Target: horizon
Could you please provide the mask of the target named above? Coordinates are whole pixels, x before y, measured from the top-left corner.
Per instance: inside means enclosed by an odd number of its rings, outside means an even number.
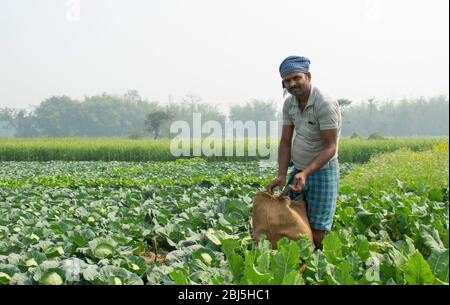
[[[398,99],[380,99],[369,97],[358,101],[350,100],[351,104],[345,107],[348,109],[355,106],[359,106],[370,99],[373,98],[376,103],[376,106],[383,106],[392,102],[395,105],[400,103],[404,100],[409,101],[416,101],[424,98],[426,102],[428,102],[433,99],[444,97],[449,103],[449,95],[440,94],[440,95],[410,97],[402,97]],[[49,98],[56,97],[66,96],[75,101],[81,103],[85,102],[85,98],[96,96],[100,96],[104,93],[109,96],[120,98],[124,96],[126,92],[121,94],[110,94],[104,91],[103,93],[95,94],[91,96],[84,95],[82,99],[76,99],[70,96],[64,94],[60,95],[50,96],[36,104],[25,106],[27,107],[11,107],[0,104],[0,109],[5,107],[16,111],[23,110],[30,112],[34,111],[42,102]],[[230,111],[230,107],[239,105],[235,104],[229,105],[216,105],[202,99],[197,103],[203,104],[207,104],[212,106],[216,106],[219,113],[224,114],[228,118]],[[140,102],[154,103],[155,101],[160,106],[167,106],[170,102],[161,102],[156,100],[149,99],[143,96],[140,96],[141,98]],[[279,116],[282,106],[281,98],[279,101],[273,99],[272,101],[277,107],[277,113]],[[188,97],[186,95],[177,100],[170,103],[174,104],[179,104],[183,102],[183,98]],[[253,98],[247,99],[249,100],[242,101],[241,106],[242,105],[253,100]],[[265,103],[270,100],[264,99]],[[340,97],[344,99],[346,97]]]

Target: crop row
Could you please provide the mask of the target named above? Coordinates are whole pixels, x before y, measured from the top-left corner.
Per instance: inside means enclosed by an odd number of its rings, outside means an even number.
[[[0,161],[49,161],[54,160],[69,161],[172,161],[178,158],[171,151],[171,141],[166,139],[156,141],[148,139],[134,140],[119,138],[62,138],[58,139],[42,138],[30,138],[26,139],[0,139]],[[340,140],[339,154],[341,162],[366,162],[373,156],[380,153],[391,152],[401,148],[408,148],[414,151],[418,151],[430,149],[438,143],[448,143],[448,138],[398,138],[379,140],[345,139]],[[259,150],[256,141],[235,141],[231,145],[233,154],[227,157],[225,153],[225,143],[222,147],[221,155],[206,156],[204,150],[197,150],[202,154],[200,156],[212,161],[248,161],[268,158],[267,153]],[[189,156],[195,156],[194,145],[188,145]],[[276,155],[278,141],[271,140],[271,144]],[[255,153],[254,155],[249,147],[255,146]],[[242,151],[238,148],[242,146]]]
[[[448,284],[448,185],[442,184],[443,178],[428,181],[408,163],[423,164],[432,168],[441,168],[448,160],[448,152],[440,147],[433,152],[418,152],[402,151],[380,156],[363,165],[353,165],[343,178],[333,229],[325,238],[323,251],[313,251],[311,243],[304,239],[294,242],[281,239],[278,250],[272,250],[264,239],[257,246],[252,243],[250,222],[251,207],[255,192],[276,174],[276,165],[262,162],[207,162],[201,159],[137,163],[115,162],[1,162],[0,171],[0,283],[9,284],[283,284]],[[393,172],[399,183],[376,184],[377,178],[389,176],[392,166],[380,167],[382,162],[390,162],[400,168]],[[371,184],[370,192],[361,184],[354,184],[359,178]],[[360,175],[365,171],[375,177],[374,181]],[[439,176],[449,176],[447,167]],[[303,275],[299,270],[303,263]],[[401,181],[406,176],[410,181]]]

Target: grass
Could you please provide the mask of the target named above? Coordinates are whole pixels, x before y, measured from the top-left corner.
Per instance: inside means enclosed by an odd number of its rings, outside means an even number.
[[[366,194],[374,190],[390,190],[395,189],[404,191],[413,190],[425,193],[437,194],[448,187],[449,183],[449,162],[448,143],[443,143],[434,146],[431,150],[416,152],[406,148],[393,152],[374,157],[368,163],[354,166],[350,174],[346,175],[341,182],[341,190],[345,193],[357,192],[361,194]]]
[[[134,162],[149,161],[171,161],[178,158],[171,153],[171,139],[156,140],[148,139],[135,140],[123,138],[28,138],[12,139],[0,139],[0,161],[48,161],[52,160],[71,161],[130,161]],[[435,137],[431,138],[395,138],[379,140],[344,139],[340,140],[339,155],[340,162],[364,163],[370,160],[370,158],[381,153],[391,152],[401,148],[407,148],[413,151],[422,151],[431,149],[434,145],[448,143],[448,137]],[[244,155],[231,157],[221,156],[201,156],[212,161],[247,161],[265,158],[261,156],[248,156],[249,143],[256,143],[251,140],[242,143]],[[234,140],[233,145],[233,151],[237,151],[238,141]],[[272,144],[277,145],[278,141],[273,139]],[[222,155],[226,154],[222,149]],[[192,147],[189,152],[192,154]]]

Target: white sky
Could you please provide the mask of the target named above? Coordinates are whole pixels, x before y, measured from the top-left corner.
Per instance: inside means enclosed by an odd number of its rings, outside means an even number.
[[[358,101],[371,97],[382,99],[449,94],[449,0],[342,0],[338,1],[260,0],[78,0],[0,0],[0,106],[23,107],[34,105],[53,95],[67,95],[74,98],[103,93],[121,94],[134,88],[145,98],[167,103],[170,93],[176,102],[189,92],[202,97],[203,101],[219,105],[221,109],[226,109],[226,105],[242,103],[252,98],[281,100],[282,94],[278,66],[285,57],[291,55],[302,55],[311,58],[310,68],[314,83],[324,91],[337,98],[345,97]],[[80,8],[78,21],[76,6],[77,1]]]

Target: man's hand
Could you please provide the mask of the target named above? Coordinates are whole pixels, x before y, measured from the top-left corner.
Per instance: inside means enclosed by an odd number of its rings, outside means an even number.
[[[286,177],[284,176],[280,176],[276,178],[273,181],[267,185],[266,188],[269,193],[273,194],[273,189],[278,186],[280,191],[281,191],[284,186],[286,182]]]
[[[302,191],[304,189],[307,177],[307,176],[304,172],[300,172],[295,175],[293,180],[294,184],[290,184],[289,186],[293,192],[298,193]]]

